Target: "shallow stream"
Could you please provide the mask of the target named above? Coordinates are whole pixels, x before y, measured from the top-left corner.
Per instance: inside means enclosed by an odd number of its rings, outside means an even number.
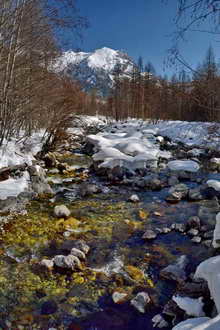
[[[6,225],[0,235],[0,329],[26,329],[119,330],[154,330],[151,318],[162,310],[163,305],[172,297],[176,287],[172,281],[162,280],[159,276],[160,270],[169,264],[176,261],[177,257],[186,254],[190,259],[189,273],[193,272],[200,262],[210,256],[210,249],[204,245],[192,243],[189,237],[180,233],[173,231],[168,234],[160,234],[155,240],[147,241],[141,238],[144,232],[150,225],[151,229],[169,227],[174,223],[184,223],[190,216],[198,214],[199,207],[203,206],[212,208],[211,201],[192,202],[182,201],[176,204],[169,204],[164,199],[167,189],[156,192],[146,191],[138,192],[141,202],[134,204],[126,200],[134,191],[129,186],[110,186],[95,177],[89,179],[104,187],[105,192],[82,198],[78,197],[77,190],[81,182],[88,180],[87,172],[81,169],[90,165],[90,159],[82,155],[74,155],[65,159],[73,167],[71,172],[63,175],[52,174],[48,179],[52,186],[57,191],[56,198],[49,196],[41,196],[29,203],[26,215],[18,215],[13,221]],[[39,261],[65,252],[68,241],[73,239],[84,239],[91,248],[87,259],[81,270],[77,272],[63,271],[43,271],[39,266]],[[146,314],[141,314],[131,306],[130,301],[139,291],[148,291],[152,299],[152,303]],[[53,208],[61,203],[67,205],[73,214],[68,220],[56,219],[53,214]],[[121,304],[112,303],[112,293],[116,291],[127,294],[127,301]],[[219,179],[219,174],[213,176]]]

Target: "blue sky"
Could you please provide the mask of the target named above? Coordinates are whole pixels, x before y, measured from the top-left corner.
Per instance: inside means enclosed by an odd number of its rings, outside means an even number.
[[[90,23],[90,28],[84,32],[83,42],[79,45],[82,50],[87,51],[92,51],[95,49],[103,47],[109,47],[114,49],[123,50],[130,56],[136,60],[139,56],[143,56],[144,62],[151,61],[157,70],[157,73],[162,75],[166,73],[170,74],[175,71],[175,67],[168,68],[164,66],[167,56],[167,50],[172,46],[172,34],[175,30],[174,19],[176,11],[177,1],[175,0],[164,1],[158,0],[92,0],[78,0],[77,5],[81,15],[87,17]],[[214,49],[217,61],[220,48],[220,37],[218,38],[209,34],[201,33],[188,33],[186,42],[182,43],[181,48],[181,52],[186,60],[194,67],[204,59],[208,47],[212,45]]]

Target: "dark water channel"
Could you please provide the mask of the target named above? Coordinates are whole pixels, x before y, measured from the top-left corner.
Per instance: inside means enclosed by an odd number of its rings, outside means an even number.
[[[192,243],[190,237],[175,231],[165,234],[159,234],[155,240],[145,241],[142,236],[146,229],[170,227],[174,223],[185,223],[190,216],[197,215],[201,206],[209,207],[210,201],[192,202],[184,201],[174,204],[169,204],[164,199],[168,188],[158,191],[137,191],[141,202],[134,204],[126,200],[134,192],[131,187],[118,185],[112,186],[94,176],[88,178],[103,188],[104,192],[80,199],[78,194],[79,184],[88,179],[82,167],[86,168],[90,160],[82,156],[68,158],[68,163],[75,166],[72,173],[64,175],[51,175],[49,179],[53,188],[57,191],[56,198],[42,197],[30,203],[27,215],[19,216],[11,223],[6,226],[0,238],[0,329],[42,329],[103,330],[150,330],[159,328],[153,328],[152,317],[162,311],[163,306],[172,296],[176,289],[176,283],[161,279],[159,275],[161,269],[174,262],[181,255],[187,255],[190,261],[187,271],[189,275],[200,262],[210,256],[211,250],[203,244]],[[54,271],[45,274],[37,265],[42,258],[50,258],[65,250],[62,244],[72,239],[84,239],[91,248],[83,269],[76,273]],[[153,300],[145,314],[140,314],[129,302],[137,293],[143,291],[148,292]],[[71,231],[67,230],[65,221],[60,223],[53,217],[53,207],[62,202],[72,210]],[[115,291],[127,293],[127,300],[119,304],[113,303],[112,295]],[[220,179],[218,174],[203,173],[203,177]],[[192,187],[198,185],[189,181],[184,183]],[[129,274],[130,282],[123,274]],[[171,325],[165,329],[172,329]]]

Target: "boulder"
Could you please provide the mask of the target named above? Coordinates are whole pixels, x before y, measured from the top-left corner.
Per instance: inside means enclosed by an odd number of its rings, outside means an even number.
[[[76,270],[76,269],[78,270],[82,268],[81,265],[80,261],[76,256],[70,255],[66,256],[60,255],[58,255],[53,258],[53,260],[54,264],[58,267],[66,269]]]

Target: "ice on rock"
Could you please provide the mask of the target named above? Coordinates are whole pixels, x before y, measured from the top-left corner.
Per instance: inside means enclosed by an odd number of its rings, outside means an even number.
[[[197,172],[200,168],[199,164],[197,162],[190,160],[174,160],[176,161],[172,161],[168,162],[168,168],[172,171],[182,171],[193,172]]]
[[[205,314],[203,310],[204,303],[202,301],[202,297],[195,299],[187,297],[182,297],[178,295],[172,297],[172,300],[176,302],[176,303],[181,309],[185,311],[187,315],[192,316],[200,317],[205,316]]]

